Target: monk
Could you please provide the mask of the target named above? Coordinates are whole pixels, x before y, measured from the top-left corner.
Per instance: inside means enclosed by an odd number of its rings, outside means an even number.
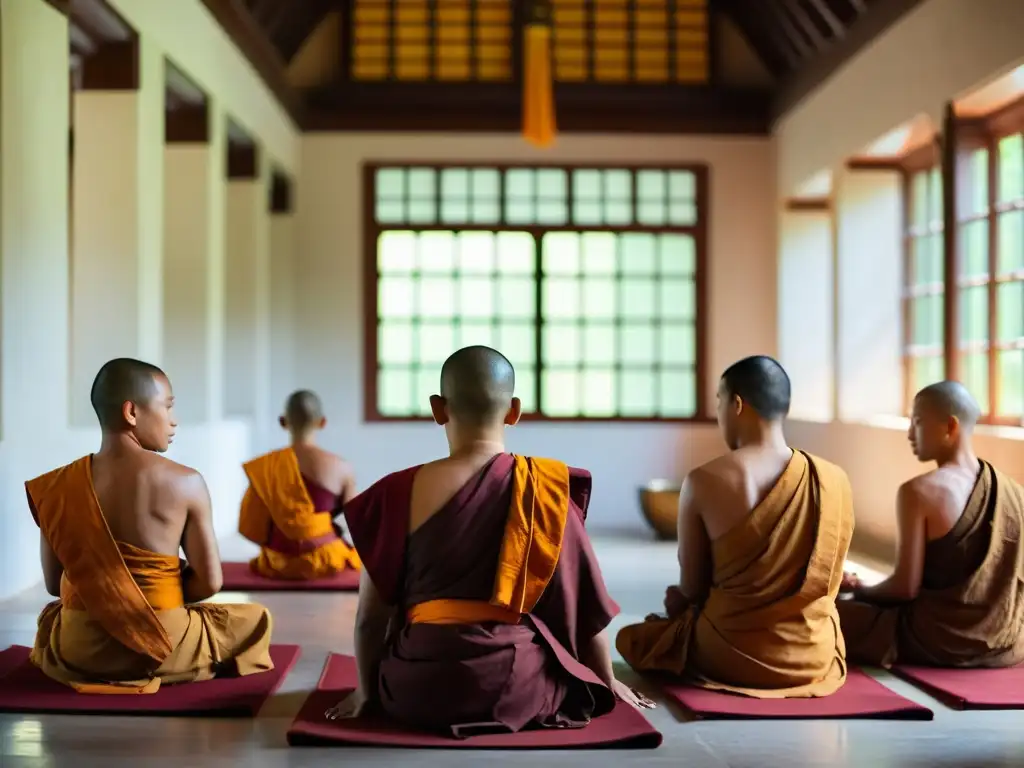
[[[485,732],[516,732],[526,728],[579,728],[613,708],[617,697],[639,708],[654,704],[614,679],[605,628],[619,610],[608,594],[584,526],[591,490],[590,474],[554,460],[506,454],[503,428],[517,424],[522,406],[514,394],[514,368],[501,353],[475,345],[456,351],[442,366],[440,393],[429,400],[435,423],[444,426],[450,449],[448,457],[385,477],[346,506],[345,517],[363,564],[356,621],[355,644],[359,688],[327,713],[328,718],[352,717],[374,707],[408,726],[445,733],[458,738]]]
[[[134,359],[115,359],[102,366],[92,386],[91,400],[102,430],[101,450],[26,483],[29,507],[41,531],[41,557],[46,589],[59,599],[42,610],[31,659],[46,675],[83,693],[154,693],[161,685],[206,680],[219,675],[249,675],[274,668],[269,654],[271,619],[267,609],[257,604],[194,604],[216,594],[222,585],[221,563],[213,531],[210,496],[201,474],[158,455],[167,450],[175,432],[174,399],[169,379],[159,368]],[[188,561],[178,560],[179,547]]]
[[[854,523],[849,482],[842,469],[788,446],[782,427],[790,405],[790,379],[779,363],[767,356],[753,356],[737,362],[723,373],[718,390],[718,421],[731,452],[690,472],[681,490],[678,523],[680,582],[667,588],[665,602],[666,616],[649,615],[645,622],[623,628],[617,636],[617,649],[635,670],[675,674],[703,687],[760,698],[825,697],[844,685],[847,669],[835,603]]]
[[[317,434],[327,425],[320,400],[316,393],[300,389],[288,398],[280,423],[290,434],[290,446],[267,454],[243,465],[250,485],[242,501],[239,530],[243,536],[261,547],[260,555],[249,563],[253,571],[264,577],[291,580],[309,580],[333,576],[347,569],[361,567],[358,555],[342,538],[334,520],[335,510],[340,510],[355,494],[354,474],[347,461],[317,446]]]
[[[972,446],[972,433],[981,411],[970,393],[958,382],[945,381],[923,388],[915,397],[908,437],[915,456],[922,462],[935,462],[936,468],[901,485],[895,502],[898,537],[896,565],[893,575],[874,586],[863,586],[852,573],[843,584],[852,594],[852,600],[840,600],[838,609],[851,660],[861,663],[888,666],[898,663],[948,667],[1008,667],[1024,662],[1024,488],[976,456]]]

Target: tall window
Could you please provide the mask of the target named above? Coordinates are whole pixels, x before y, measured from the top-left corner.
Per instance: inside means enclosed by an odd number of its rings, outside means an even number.
[[[997,381],[995,412],[998,416],[1018,421],[1024,417],[1024,133],[1017,133],[1000,139],[997,145],[997,159],[996,199],[992,210],[995,221],[997,253],[995,258],[996,304],[996,351],[995,366]]]
[[[908,258],[905,271],[906,285],[904,296],[905,364],[908,404],[916,390],[944,378],[943,331],[944,320],[943,227],[942,179],[939,168],[933,167],[912,172],[907,178],[907,210],[906,251]]]
[[[367,167],[370,206],[366,224],[368,308],[366,415],[371,419],[409,419],[429,414],[428,396],[437,392],[440,364],[456,348],[475,343],[495,346],[508,356],[517,369],[517,392],[529,417],[575,419],[693,419],[701,415],[704,226],[706,219],[706,170],[702,167],[678,168],[430,167]]]

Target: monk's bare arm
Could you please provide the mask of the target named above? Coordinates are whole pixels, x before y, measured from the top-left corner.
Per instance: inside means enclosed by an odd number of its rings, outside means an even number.
[[[351,466],[343,462],[344,476],[341,492],[338,500],[341,508],[356,496],[356,484],[354,472]]]
[[[680,568],[680,592],[691,603],[702,604],[710,590],[711,574],[711,553],[710,542],[701,512],[698,499],[700,480],[691,473],[684,482],[680,495],[677,532],[679,543],[678,553]]]
[[[894,573],[887,579],[874,586],[857,588],[855,597],[871,602],[888,603],[911,601],[917,597],[922,583],[926,540],[926,515],[927,503],[920,490],[912,482],[902,485],[897,494],[897,518],[898,528],[897,561]]]
[[[62,565],[56,556],[44,535],[40,531],[40,554],[45,586],[49,594],[56,597],[60,597],[60,585],[64,570]]]
[[[386,604],[373,583],[366,569],[361,572],[355,626],[355,651],[359,682],[359,692],[368,700],[376,700],[378,692],[377,687],[378,672],[390,622],[396,613],[394,607]]]
[[[184,581],[185,597],[188,602],[197,602],[213,596],[222,588],[223,578],[221,563],[212,521],[212,504],[206,483],[198,472],[191,471],[180,480],[187,502],[187,515],[182,544],[188,565]]]

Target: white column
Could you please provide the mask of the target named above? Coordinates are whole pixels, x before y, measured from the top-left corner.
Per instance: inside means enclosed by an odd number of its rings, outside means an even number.
[[[293,209],[288,205],[272,211],[270,227],[271,285],[270,308],[270,339],[271,381],[270,402],[271,414],[283,408],[285,400],[292,391],[302,385],[296,382],[294,350],[295,346],[294,295],[295,286],[294,273],[295,232]]]
[[[139,83],[136,91],[82,91],[75,94],[75,139],[73,193],[75,216],[72,253],[71,419],[74,425],[91,425],[95,420],[89,402],[89,388],[99,367],[111,357],[130,356],[161,364],[163,209],[164,60],[160,51],[144,39],[139,41]]]

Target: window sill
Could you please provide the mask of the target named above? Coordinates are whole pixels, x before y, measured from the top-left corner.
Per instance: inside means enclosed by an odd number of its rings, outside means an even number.
[[[909,430],[910,422],[909,417],[879,415],[860,419],[839,420],[835,423],[868,426],[905,432]],[[1004,439],[1024,441],[1024,425],[1019,426],[980,424],[975,427],[975,434],[983,436]]]

